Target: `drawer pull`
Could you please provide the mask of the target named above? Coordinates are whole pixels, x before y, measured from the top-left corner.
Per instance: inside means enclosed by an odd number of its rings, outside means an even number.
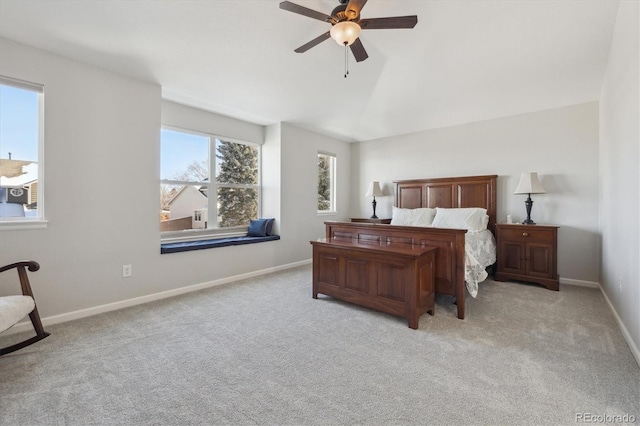
[[[523,232],[522,236],[524,237],[528,237],[530,235],[526,232]]]

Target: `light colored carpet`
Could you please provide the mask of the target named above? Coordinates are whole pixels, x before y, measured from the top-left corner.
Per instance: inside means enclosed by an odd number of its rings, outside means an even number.
[[[611,416],[628,414],[640,421],[640,371],[598,290],[564,285],[558,293],[533,285],[487,281],[480,286],[479,298],[467,301],[468,319],[458,321],[450,297],[437,297],[436,316],[422,315],[419,330],[410,330],[403,319],[323,297],[315,301],[311,296],[311,267],[307,266],[49,327],[50,338],[0,359],[0,425],[183,425],[231,424],[312,425],[367,425],[576,424],[576,413]],[[25,335],[0,337],[0,347]]]

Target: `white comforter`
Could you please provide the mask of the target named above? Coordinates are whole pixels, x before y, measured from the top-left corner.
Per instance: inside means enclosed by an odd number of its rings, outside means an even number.
[[[487,278],[488,274],[485,269],[496,261],[496,243],[493,234],[487,229],[482,231],[468,231],[465,235],[465,279],[467,288],[472,297],[476,297],[478,290],[478,283],[483,281]]]

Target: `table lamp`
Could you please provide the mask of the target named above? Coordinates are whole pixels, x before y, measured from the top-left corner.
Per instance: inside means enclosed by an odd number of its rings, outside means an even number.
[[[525,202],[527,214],[527,219],[522,223],[528,225],[535,225],[535,222],[531,218],[531,211],[533,203],[530,196],[532,194],[541,194],[546,193],[539,180],[536,172],[531,172],[527,173],[522,173],[521,176],[520,181],[514,193],[515,194],[529,194]]]
[[[384,195],[381,189],[378,181],[375,181],[371,182],[368,190],[365,196],[373,196],[372,207],[373,205],[373,215],[369,218],[374,219],[379,219],[376,215],[376,207],[377,203],[375,197],[379,195],[379,197]]]

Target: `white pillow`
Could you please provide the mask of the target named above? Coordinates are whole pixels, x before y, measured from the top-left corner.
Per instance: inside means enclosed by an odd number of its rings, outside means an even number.
[[[430,208],[415,208],[417,209],[412,209],[413,213],[412,224],[411,226],[417,226],[428,227],[432,226],[433,221],[437,210]]]
[[[394,206],[392,208],[392,214],[391,225],[408,225],[411,221],[411,213],[409,209],[398,208]]]
[[[430,227],[432,223],[436,212],[435,209],[427,208],[406,209],[393,206],[391,225],[412,226]]]
[[[436,214],[432,224],[433,227],[448,228],[466,229],[470,231],[479,231],[487,229],[488,217],[484,208],[436,208]]]
[[[488,226],[489,220],[489,216],[485,214],[482,221],[482,226],[480,230],[486,230]]]

